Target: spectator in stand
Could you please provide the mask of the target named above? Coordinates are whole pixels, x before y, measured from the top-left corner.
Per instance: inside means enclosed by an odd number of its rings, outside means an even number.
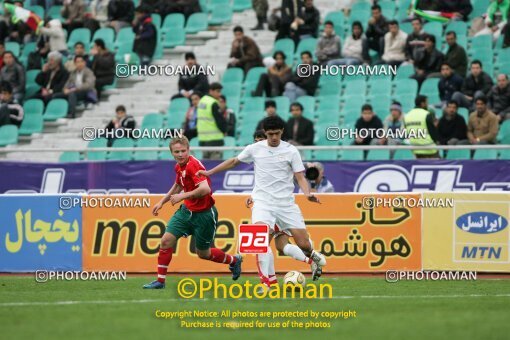
[[[65,84],[69,76],[69,74],[62,64],[62,56],[58,51],[48,53],[48,61],[43,65],[40,73],[35,77],[35,82],[42,87],[39,92],[35,94],[32,98],[41,99],[47,104],[54,96],[62,93]]]
[[[425,49],[425,39],[427,35],[423,29],[423,24],[421,18],[416,17],[412,19],[412,25],[413,31],[407,36],[405,49],[406,59],[408,62],[413,63],[416,58],[417,51]]]
[[[356,121],[355,125],[356,137],[353,145],[376,145],[381,143],[377,138],[372,139],[372,135],[375,135],[375,130],[384,129],[383,125],[379,117],[375,114],[371,105],[369,104],[363,104],[361,111],[361,117]],[[361,134],[358,133],[363,130],[365,131]]]
[[[441,100],[441,106],[444,107],[452,98],[454,93],[460,90],[463,84],[463,80],[460,76],[453,72],[452,67],[447,62],[443,62],[441,66],[441,76],[438,84],[439,96]]]
[[[300,103],[296,102],[292,103],[290,108],[292,117],[288,121],[286,125],[287,135],[291,138],[287,141],[291,144],[296,146],[305,145],[313,145],[314,137],[314,126],[312,121],[304,117],[303,116],[303,107]]]
[[[207,75],[200,71],[200,65],[197,63],[195,55],[193,52],[186,52],[185,55],[185,67],[183,68],[187,71],[179,76],[178,87],[179,93],[173,96],[172,98],[182,97],[189,98],[194,92],[207,93],[209,85]]]
[[[335,34],[333,22],[327,20],[324,25],[324,33],[318,41],[316,48],[315,54],[319,63],[321,64],[325,64],[331,60],[340,58],[341,44],[340,37]]]
[[[470,114],[468,122],[467,135],[468,141],[464,143],[458,143],[461,144],[481,145],[484,144],[495,144],[497,135],[499,130],[499,124],[497,116],[487,108],[487,98],[484,96],[480,96],[475,100],[476,110]]]
[[[390,109],[390,114],[385,119],[383,123],[383,127],[385,131],[391,131],[391,133],[387,133],[388,138],[379,139],[378,144],[383,145],[399,145],[403,144],[404,140],[396,137],[399,132],[404,130],[404,118],[402,112],[402,108],[401,103],[395,101],[391,104]]]
[[[268,117],[275,116],[280,117],[277,113],[276,102],[270,99],[265,101],[265,107],[266,117]],[[265,117],[259,121],[255,130],[255,133],[260,130],[263,130],[263,121]],[[288,140],[287,133],[288,132],[285,128],[282,134],[282,140],[286,141]],[[284,121],[284,125],[286,124]]]
[[[368,48],[374,50],[382,56],[384,49],[384,37],[388,30],[388,21],[382,14],[380,5],[373,5],[371,9],[372,15],[368,22],[368,26],[366,32]]]
[[[81,42],[76,42],[74,46],[74,53],[70,55],[69,56],[67,61],[64,66],[68,72],[73,72],[75,68],[74,61],[74,57],[77,56],[81,56],[86,60],[87,66],[91,66],[91,64],[89,56],[86,52],[84,44]]]
[[[197,137],[197,110],[199,102],[201,98],[201,92],[195,92],[190,95],[191,105],[186,113],[185,118],[184,127],[183,125],[184,135],[190,140],[194,138]]]
[[[82,28],[85,20],[86,9],[85,4],[80,0],[63,0],[63,7],[61,10],[61,14],[64,19],[66,19],[64,23],[63,27],[67,29],[69,35],[76,28]]]
[[[411,77],[417,80],[420,86],[423,81],[429,76],[432,76],[436,73],[440,72],[440,69],[442,62],[443,64],[444,56],[436,47],[436,39],[434,35],[427,35],[425,38],[425,48],[417,50],[414,63],[416,73]]]
[[[4,8],[4,13],[9,23],[7,31],[8,33],[8,41],[18,42],[19,44],[23,44],[33,40],[33,32],[27,23],[22,20],[18,20],[19,18],[15,15],[14,15],[9,11]],[[23,7],[24,0],[15,0],[13,2],[15,6],[19,7]],[[7,0],[3,3],[9,3]]]
[[[186,19],[192,14],[196,13],[201,11],[199,0],[174,0],[172,1],[159,1],[158,4],[159,13],[160,13],[163,19],[169,14],[176,13],[180,13],[184,15]]]
[[[506,74],[499,74],[497,77],[497,85],[493,86],[488,95],[488,101],[489,109],[497,115],[499,121],[501,122],[507,119],[510,119],[510,89],[508,77]]]
[[[104,86],[112,84],[114,82],[115,72],[115,63],[114,54],[106,48],[105,43],[102,39],[96,39],[90,53],[94,57],[91,68],[94,74],[96,79],[95,83],[95,87],[98,99],[101,97],[101,93]]]
[[[485,27],[474,35],[476,36],[488,34],[492,34],[494,42],[498,39],[502,32],[502,28],[506,25],[508,17],[508,13],[510,8],[510,0],[495,0],[490,3],[486,14],[485,23]]]
[[[239,67],[243,69],[246,75],[250,69],[254,67],[263,66],[262,60],[262,56],[259,48],[255,41],[251,38],[244,35],[243,28],[239,26],[235,26],[233,30],[235,38],[232,43],[230,55],[231,60],[228,66],[231,67]]]
[[[445,61],[451,66],[455,73],[463,78],[466,76],[468,60],[467,55],[465,49],[461,46],[457,44],[456,34],[453,30],[446,33],[446,41],[448,45],[448,49],[445,57]]]
[[[17,60],[12,52],[8,51],[4,52],[2,57],[4,64],[3,68],[0,71],[0,81],[9,83],[12,89],[13,94],[15,101],[22,102],[24,96],[25,86],[25,71],[22,65]]]
[[[405,47],[407,36],[407,34],[401,30],[400,30],[398,22],[395,20],[391,20],[388,24],[389,30],[384,37],[384,52],[382,58],[383,63],[393,66],[399,66],[406,59],[405,54]]]
[[[314,38],[318,38],[318,31],[320,23],[320,14],[319,10],[315,7],[312,0],[304,0],[304,6],[301,12],[301,16],[297,15],[299,16],[295,20],[291,25],[292,32],[291,34],[294,38],[296,45],[299,41],[304,39],[313,37]]]
[[[363,31],[363,27],[359,21],[352,22],[352,34],[347,37],[344,43],[342,50],[342,54],[340,59],[332,60],[327,65],[358,65],[369,62],[369,58],[366,40],[365,34],[364,36]]]
[[[438,140],[438,144],[443,145],[456,145],[460,143],[466,143],[467,139],[467,126],[464,117],[458,114],[458,105],[456,101],[450,100],[443,111],[443,115],[439,120],[437,130],[439,136]]]
[[[4,54],[5,52],[5,47],[4,43],[0,41],[0,56]],[[3,58],[0,58],[0,70],[2,69],[4,65]]]
[[[40,31],[43,36],[48,37],[49,45],[49,51],[59,51],[62,55],[67,55],[68,51],[68,47],[67,46],[65,33],[62,27],[61,21],[57,19],[53,19],[48,22],[44,27],[40,27]]]
[[[284,95],[290,99],[288,100],[292,103],[295,102],[298,97],[306,95],[314,96],[318,85],[320,76],[319,72],[313,72],[313,74],[301,74],[302,70],[297,69],[295,73],[291,78],[289,82],[285,86]],[[311,53],[307,51],[301,52],[301,64],[314,65]]]
[[[135,13],[135,21],[133,25],[133,31],[135,34],[135,39],[133,49],[140,59],[142,65],[149,65],[153,57],[156,48],[157,40],[157,33],[156,28],[152,22],[151,15],[145,6],[141,5],[136,8]]]
[[[273,13],[279,10],[281,14],[281,17],[278,29],[278,33],[275,39],[291,38],[291,25],[298,17],[302,18],[303,0],[282,0],[282,4],[280,8],[273,9]]]
[[[444,16],[452,19],[453,20],[467,21],[470,13],[472,12],[473,8],[470,0],[441,0],[436,2],[438,7],[437,10]]]
[[[6,82],[2,82],[1,85],[0,115],[1,116],[5,115],[9,117],[9,123],[18,127],[18,129],[21,125],[24,117],[24,111],[22,105],[14,98],[12,88],[10,84]]]
[[[257,25],[250,30],[262,30],[264,29],[264,25],[267,21],[267,12],[269,8],[268,0],[252,0],[252,7],[255,12],[257,20]]]
[[[105,128],[106,131],[109,132],[108,136],[111,136],[113,131],[120,129],[125,130],[125,132],[116,134],[120,136],[125,136],[130,139],[130,133],[136,126],[136,122],[132,115],[127,115],[125,106],[121,105],[116,107],[116,117],[110,121],[108,125]],[[107,142],[107,146],[110,147],[112,146],[115,139],[115,137],[109,137]],[[115,133],[112,134],[115,136]]]
[[[95,19],[100,25],[102,27],[106,26],[108,19],[108,5],[110,1],[111,0],[92,0],[90,4],[90,12],[91,18]]]
[[[256,88],[252,93],[253,96],[262,96],[265,91],[266,96],[269,97],[279,96],[283,93],[285,85],[290,79],[292,72],[291,68],[285,63],[286,55],[280,51],[276,51],[273,56],[275,63],[268,68],[268,72],[261,74],[258,84]]]
[[[197,131],[199,142],[199,146],[223,146],[225,133],[227,132],[227,123],[220,109],[219,100],[221,95],[222,85],[219,83],[211,83],[208,94],[203,96],[198,104],[197,113]],[[208,151],[203,153],[204,159],[222,159],[222,152],[214,151]]]
[[[131,27],[131,24],[135,16],[135,9],[134,4],[132,0],[110,0],[108,4],[107,11],[108,21],[110,26],[115,29],[117,34],[122,28],[127,27]]]
[[[478,60],[471,61],[471,73],[464,81],[460,92],[456,92],[452,97],[452,99],[458,102],[460,107],[464,107],[470,109],[472,109],[476,99],[481,96],[485,96],[489,92],[493,85],[493,82],[491,78],[487,73],[483,71],[482,63]]]
[[[97,95],[95,91],[95,77],[93,71],[86,66],[86,62],[84,58],[80,56],[75,56],[74,60],[75,64],[75,70],[71,72],[63,90],[63,97],[67,97],[68,103],[69,105],[67,118],[75,118],[76,108],[78,101],[82,101],[86,103],[93,103],[97,102]]]
[[[219,105],[220,111],[222,114],[227,124],[227,127],[225,132],[225,136],[228,136],[235,137],[236,121],[236,117],[234,111],[227,106],[227,101],[225,96],[221,95],[219,99]]]

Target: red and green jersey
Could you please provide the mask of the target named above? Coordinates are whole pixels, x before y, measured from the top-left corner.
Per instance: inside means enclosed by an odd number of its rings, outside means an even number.
[[[184,165],[176,164],[175,168],[176,176],[175,183],[181,186],[184,190],[184,192],[190,192],[196,189],[199,183],[206,180],[210,188],[212,183],[208,177],[196,175],[199,170],[205,170],[205,168],[201,162],[193,156],[189,156],[188,162]],[[199,198],[184,200],[184,204],[190,211],[195,212],[206,210],[211,208],[215,203],[211,193]]]

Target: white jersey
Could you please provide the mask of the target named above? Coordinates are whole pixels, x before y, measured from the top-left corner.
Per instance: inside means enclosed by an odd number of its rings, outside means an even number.
[[[255,180],[255,184],[252,195],[253,201],[270,205],[286,206],[294,204],[294,180],[293,182],[294,173],[301,172],[305,170],[300,154],[296,147],[286,142],[281,141],[278,147],[270,147],[267,143],[267,139],[247,146],[237,157],[239,161],[247,163],[254,162]]]

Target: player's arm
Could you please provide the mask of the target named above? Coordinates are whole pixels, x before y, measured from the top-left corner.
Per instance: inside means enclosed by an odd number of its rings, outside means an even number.
[[[215,167],[209,170],[201,170],[197,172],[197,175],[201,175],[209,177],[217,173],[231,169],[235,167],[240,164],[239,158],[235,157],[227,160],[226,160]]]
[[[295,172],[294,175],[299,187],[309,201],[317,203],[321,203],[317,197],[310,193],[310,189],[309,184],[304,175],[304,172]]]
[[[162,208],[164,204],[170,200],[171,196],[182,191],[182,187],[178,184],[174,183],[170,190],[168,192],[154,207],[152,212],[154,216],[158,216],[158,211]]]
[[[171,195],[170,200],[173,206],[174,205],[182,201],[183,200],[200,198],[207,195],[211,192],[211,189],[206,179],[202,180],[193,191],[185,192],[177,194]]]

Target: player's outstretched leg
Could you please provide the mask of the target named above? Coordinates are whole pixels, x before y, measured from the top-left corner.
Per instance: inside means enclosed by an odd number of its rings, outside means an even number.
[[[240,277],[241,273],[241,268],[242,258],[240,254],[234,256],[227,254],[221,250],[216,248],[212,248],[205,250],[198,250],[197,248],[197,253],[200,258],[214,262],[218,263],[222,263],[229,264],[229,268],[232,273],[232,279],[236,280]]]
[[[172,258],[173,250],[175,248],[177,240],[173,234],[167,232],[163,236],[161,240],[160,248],[158,258],[158,266],[157,271],[158,273],[157,280],[151,282],[143,286],[144,289],[161,289],[165,288],[165,283],[167,271]]]
[[[292,229],[291,232],[295,241],[297,245],[303,252],[307,256],[312,260],[312,277],[313,281],[317,281],[322,274],[322,267],[326,265],[326,260],[323,254],[317,251],[313,250],[311,242],[305,229]]]

